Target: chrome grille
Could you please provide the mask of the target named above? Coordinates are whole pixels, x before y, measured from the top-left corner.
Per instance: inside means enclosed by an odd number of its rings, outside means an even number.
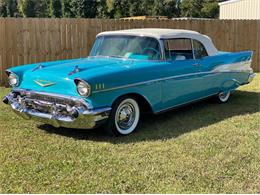
[[[47,95],[34,94],[30,94],[30,99],[34,99],[36,100],[50,102],[54,104],[58,104],[69,105],[75,105],[75,102],[73,100],[61,98],[49,96]]]
[[[79,110],[83,110],[90,109],[85,101],[77,98],[66,96],[61,96],[54,94],[40,93],[29,91],[14,91],[13,94],[14,94],[13,99],[14,97],[24,109],[27,109],[41,113],[50,114],[54,116],[62,116],[66,117],[67,116],[71,118],[74,118],[78,116],[78,112]]]

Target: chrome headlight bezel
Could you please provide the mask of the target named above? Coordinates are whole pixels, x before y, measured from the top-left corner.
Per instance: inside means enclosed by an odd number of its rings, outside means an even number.
[[[8,82],[11,87],[15,87],[19,85],[19,77],[14,73],[10,71],[6,71],[6,72],[8,76]]]
[[[76,79],[75,82],[78,94],[81,96],[86,97],[90,96],[91,92],[91,86],[85,81],[78,79]]]

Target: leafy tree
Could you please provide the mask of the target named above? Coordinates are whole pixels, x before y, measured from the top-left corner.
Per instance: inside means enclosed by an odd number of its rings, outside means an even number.
[[[0,16],[5,17],[20,17],[18,16],[27,17],[71,17],[96,18],[94,17],[103,18],[117,18],[133,16],[148,15],[159,15],[171,17],[203,17],[214,18],[218,16],[219,9],[218,2],[222,2],[227,0],[0,0]]]
[[[54,15],[53,2],[53,0],[49,0],[48,5],[48,15],[49,17],[53,17]]]
[[[18,3],[18,7],[20,12],[23,17],[34,17],[36,16],[34,8],[35,8],[36,4],[35,0],[19,0]]]
[[[131,16],[129,14],[129,9],[131,0],[130,1],[126,0],[107,0],[107,4],[109,16],[112,18],[119,18]]]
[[[167,16],[170,18],[178,16],[177,1],[175,0],[163,0],[161,1],[156,1],[155,4],[156,9],[154,14],[156,15]]]
[[[218,15],[219,9],[218,2],[215,0],[183,0],[181,3],[181,16],[186,17],[197,17],[201,18],[205,17],[212,18],[216,18]]]
[[[0,0],[0,16],[3,17],[7,17],[7,5],[5,0]]]
[[[200,12],[203,7],[202,2],[203,4],[203,0],[183,0],[181,4],[181,16],[186,17],[200,17]]]
[[[131,4],[130,2],[129,11],[129,15],[131,16],[135,16],[146,15],[146,10],[144,10],[143,3],[143,1],[142,0],[138,1],[132,0]]]
[[[62,17],[67,18],[71,17],[72,15],[71,11],[70,0],[62,0],[61,5]]]
[[[143,4],[142,6],[145,14],[143,15],[148,15],[152,16],[159,15],[160,11],[162,8],[162,4],[160,0],[146,0],[148,1],[143,0]]]
[[[18,0],[18,9],[22,17],[38,17],[42,18],[47,17],[49,16],[48,11],[48,0]]]
[[[43,18],[48,17],[48,2],[45,0],[38,0],[34,7],[35,17],[38,17]]]
[[[203,7],[201,11],[201,17],[210,18],[215,18],[219,16],[219,7],[217,2],[215,1],[208,1],[210,0],[206,1],[203,5]]]
[[[108,18],[109,16],[108,8],[107,3],[107,1],[105,0],[99,0],[97,6],[97,17],[100,18]]]
[[[49,6],[48,4],[49,10],[49,17],[62,17],[62,4],[61,0],[49,0]]]
[[[17,0],[0,0],[0,16],[3,17],[17,17],[19,16],[19,12],[17,8]]]
[[[92,18],[96,17],[97,11],[97,2],[94,0],[71,0],[70,3],[71,10],[72,16],[73,17],[77,17]]]

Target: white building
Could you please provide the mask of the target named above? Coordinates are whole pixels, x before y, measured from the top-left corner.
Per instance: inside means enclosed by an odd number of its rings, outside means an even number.
[[[225,2],[219,3],[220,9],[220,19],[260,19],[260,0],[230,0]]]

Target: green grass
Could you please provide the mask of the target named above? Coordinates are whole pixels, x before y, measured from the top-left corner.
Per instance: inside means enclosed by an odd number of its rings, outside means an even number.
[[[139,130],[128,137],[112,138],[105,136],[102,129],[90,130],[57,129],[31,121],[24,120],[15,115],[8,106],[0,102],[0,193],[7,193],[132,193],[255,193],[260,192],[260,113],[259,109],[260,99],[260,73],[251,84],[239,88],[232,96],[227,104],[217,104],[208,100],[200,102],[156,116],[147,116],[143,118]],[[10,89],[0,88],[0,96],[7,94]]]

